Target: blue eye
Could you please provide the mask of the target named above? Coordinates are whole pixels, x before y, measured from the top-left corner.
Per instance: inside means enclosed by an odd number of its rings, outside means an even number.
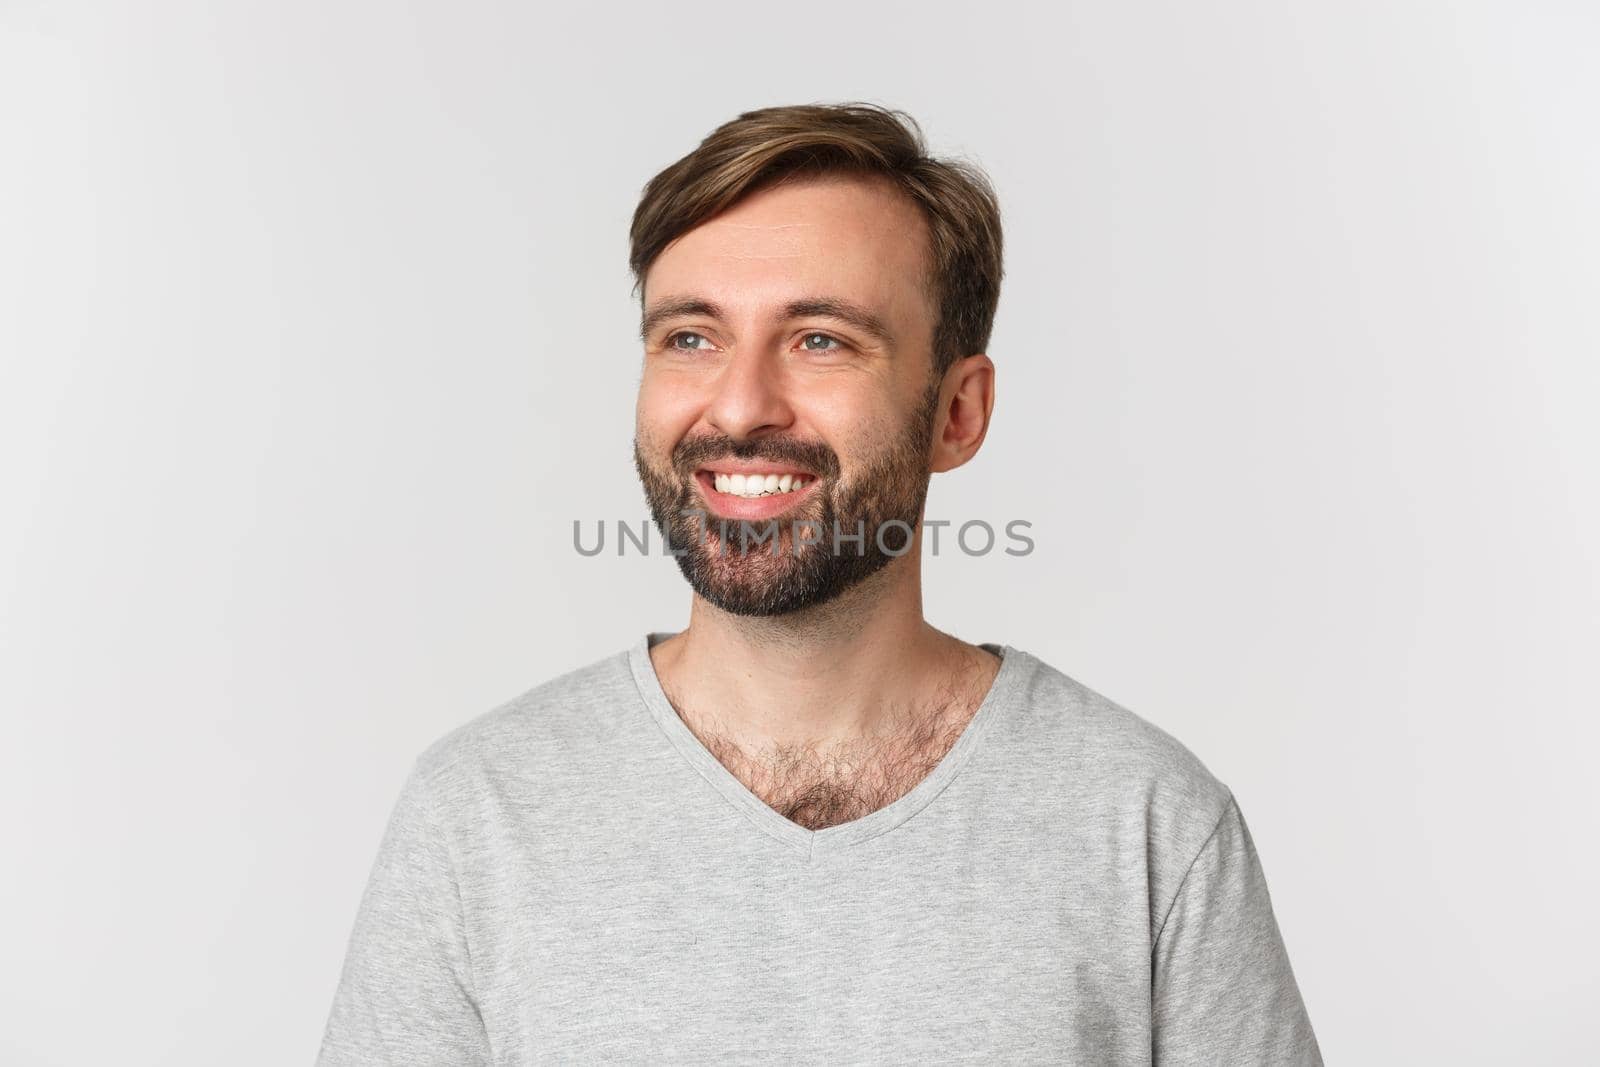
[[[704,350],[698,345],[683,346],[676,343],[681,339],[688,338],[703,342],[707,340],[704,336],[691,331],[679,331],[669,336],[668,341],[669,347],[679,350],[692,351]]]
[[[831,351],[844,346],[836,339],[822,333],[810,333],[804,337],[803,346],[809,351]],[[814,340],[819,340],[831,343],[832,347],[816,347],[809,344]]]

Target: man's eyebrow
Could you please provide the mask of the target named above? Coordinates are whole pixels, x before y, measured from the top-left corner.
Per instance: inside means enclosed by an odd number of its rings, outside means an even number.
[[[847,324],[883,343],[892,344],[895,338],[882,317],[865,307],[847,300],[831,297],[796,299],[783,307],[784,318],[821,317],[831,318]],[[664,321],[680,316],[700,315],[719,320],[723,318],[722,309],[711,301],[696,297],[667,298],[648,310],[641,318],[640,339],[647,342],[651,333]]]
[[[784,308],[786,318],[825,317],[837,320],[852,326],[884,344],[893,344],[894,338],[887,325],[881,317],[869,309],[849,301],[830,297],[822,297],[793,301]]]
[[[681,316],[701,315],[721,321],[722,315],[720,307],[712,302],[697,297],[684,297],[682,298],[669,298],[658,303],[642,316],[640,331],[641,341],[648,342],[650,334],[664,321]]]

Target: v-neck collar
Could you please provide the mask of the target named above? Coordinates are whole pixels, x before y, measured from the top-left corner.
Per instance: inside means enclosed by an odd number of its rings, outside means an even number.
[[[997,717],[1003,714],[1031,664],[1031,656],[1008,645],[984,644],[980,646],[1001,658],[1001,666],[979,706],[956,741],[930,773],[908,792],[884,807],[856,819],[817,830],[808,829],[784,817],[754,793],[711,753],[678,715],[665,694],[648,649],[673,634],[649,631],[628,650],[627,661],[645,706],[677,750],[705,780],[759,829],[809,858],[822,853],[847,848],[898,827],[926,807],[957,776]]]

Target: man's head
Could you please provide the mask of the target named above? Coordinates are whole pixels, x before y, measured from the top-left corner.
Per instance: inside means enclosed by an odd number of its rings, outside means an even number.
[[[985,354],[997,302],[1001,272],[1001,232],[996,198],[982,174],[964,163],[930,159],[910,117],[875,106],[855,104],[771,108],[742,114],[649,182],[633,219],[631,263],[642,302],[645,357],[634,456],[655,521],[671,537],[684,573],[701,597],[736,614],[774,615],[825,602],[900,556],[920,518],[930,473],[965,463],[981,442],[992,403],[992,365]],[[778,548],[751,536],[776,530]]]

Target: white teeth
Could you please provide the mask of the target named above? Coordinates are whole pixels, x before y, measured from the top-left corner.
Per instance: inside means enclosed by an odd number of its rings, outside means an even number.
[[[756,475],[713,473],[714,488],[719,492],[749,498],[786,493],[803,488],[808,483],[805,478],[791,474],[778,474]]]

